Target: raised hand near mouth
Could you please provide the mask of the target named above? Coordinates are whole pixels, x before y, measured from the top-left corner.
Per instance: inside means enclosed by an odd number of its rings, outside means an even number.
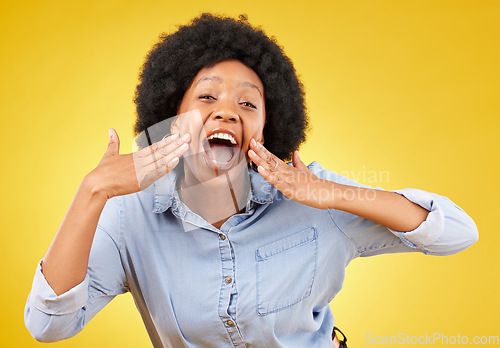
[[[179,163],[179,157],[183,155],[187,150],[191,135],[187,134],[180,138],[176,134],[168,136],[160,141],[138,151],[133,153],[120,155],[119,150],[120,142],[117,134],[114,129],[110,129],[110,139],[107,150],[98,165],[88,176],[94,184],[95,189],[104,194],[107,199],[116,196],[128,194],[143,190],[150,186],[152,183],[168,173]]]
[[[114,129],[110,129],[107,149],[97,167],[85,176],[66,214],[56,235],[43,260],[42,271],[45,278],[57,295],[64,293],[83,281],[87,273],[89,256],[95,233],[102,212],[109,198],[133,193],[145,188],[173,169],[179,162],[179,157],[186,152],[190,138],[189,133],[181,138],[175,135],[167,137],[156,143],[137,152],[120,155],[119,150],[120,144],[118,136]]]
[[[261,144],[252,139],[250,142],[250,149],[248,152],[249,157],[258,167],[258,172],[270,183],[274,186],[287,197],[300,203],[316,208],[322,209],[333,208],[334,196],[334,183],[319,178],[301,161],[298,151],[294,152],[292,160],[293,166],[288,165],[269,151]]]
[[[410,201],[398,193],[376,189],[345,185],[318,178],[300,159],[297,150],[293,155],[292,166],[286,164],[258,143],[253,138],[250,143],[249,157],[257,166],[260,174],[287,197],[303,204],[320,209],[336,209],[351,213],[373,221],[393,230],[402,232],[413,231],[426,219],[429,212],[420,206]]]

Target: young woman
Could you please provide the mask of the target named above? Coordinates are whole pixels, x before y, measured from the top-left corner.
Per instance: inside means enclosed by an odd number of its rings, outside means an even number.
[[[316,161],[307,166],[300,160],[297,149],[304,140],[307,124],[303,90],[292,64],[275,42],[246,21],[204,14],[173,34],[164,36],[150,53],[143,67],[136,97],[138,116],[135,129],[141,149],[132,154],[120,155],[118,134],[111,129],[108,147],[99,165],[84,178],[52,243],[37,269],[25,311],[25,324],[37,340],[50,342],[68,338],[82,330],[86,323],[116,295],[130,291],[142,316],[153,345],[161,347],[331,347],[334,318],[328,304],[341,289],[346,265],[354,258],[385,253],[420,251],[426,254],[445,255],[460,252],[478,239],[476,225],[466,213],[445,197],[415,189],[405,189],[392,192],[370,188],[324,169]]]

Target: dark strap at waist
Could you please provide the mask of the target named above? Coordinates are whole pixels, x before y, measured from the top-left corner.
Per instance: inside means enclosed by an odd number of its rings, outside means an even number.
[[[335,327],[334,328],[332,334],[332,341],[337,335],[337,340],[338,338],[340,344],[339,347],[340,348],[348,348],[347,345],[347,338],[345,335],[339,328]],[[342,340],[336,333],[336,331],[340,333],[342,336]]]

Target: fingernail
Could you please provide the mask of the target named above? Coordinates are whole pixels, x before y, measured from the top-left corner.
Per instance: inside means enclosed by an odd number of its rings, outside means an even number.
[[[255,139],[252,138],[251,141],[251,145],[255,147],[256,146],[256,142]]]
[[[249,150],[248,152],[250,157],[251,155],[252,157],[256,156],[256,154],[253,150]]]
[[[183,141],[188,141],[190,138],[190,134],[188,133],[186,133],[182,138]]]
[[[170,170],[174,168],[178,163],[179,162],[179,158],[178,157],[174,157],[167,165],[167,166],[169,169]]]
[[[174,134],[170,135],[166,135],[162,140],[162,145],[166,145],[174,141],[179,137],[178,134]]]
[[[109,136],[110,140],[112,137],[112,129],[110,129],[108,130]]]
[[[184,151],[188,149],[188,145],[189,144],[185,143],[180,147],[180,150]]]
[[[258,166],[258,171],[263,175],[267,175],[268,173],[268,172],[264,167],[260,166]]]

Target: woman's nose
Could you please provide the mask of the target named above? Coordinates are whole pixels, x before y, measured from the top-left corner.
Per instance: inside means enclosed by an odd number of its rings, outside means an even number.
[[[212,113],[212,119],[220,121],[233,122],[235,122],[239,121],[239,117],[237,113],[234,109],[228,106],[220,108],[219,108]]]

